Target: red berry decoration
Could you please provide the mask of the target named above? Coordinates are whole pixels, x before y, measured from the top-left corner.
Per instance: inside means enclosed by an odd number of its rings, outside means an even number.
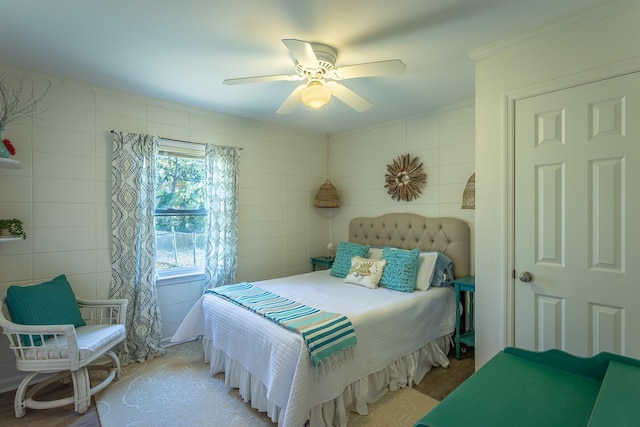
[[[3,142],[6,148],[12,156],[16,154],[16,151],[10,140],[6,139],[4,139]]]

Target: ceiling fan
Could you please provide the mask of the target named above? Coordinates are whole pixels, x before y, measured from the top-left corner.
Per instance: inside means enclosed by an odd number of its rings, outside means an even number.
[[[270,81],[303,81],[285,100],[278,110],[277,114],[290,114],[300,102],[314,109],[319,109],[326,105],[333,95],[358,112],[362,112],[371,108],[371,103],[338,81],[349,79],[403,73],[407,66],[399,59],[357,64],[336,68],[335,64],[337,53],[334,48],[320,43],[312,43],[295,39],[283,39],[282,41],[296,60],[295,69],[296,74],[270,75],[227,79],[222,82],[228,85]]]

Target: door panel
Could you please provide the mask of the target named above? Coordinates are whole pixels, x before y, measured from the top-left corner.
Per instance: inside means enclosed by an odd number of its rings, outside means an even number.
[[[640,278],[640,140],[640,73],[632,74],[521,100],[516,103],[515,134],[515,265],[518,273],[528,270],[533,276],[532,282],[515,282],[515,345],[538,351],[559,348],[585,357],[605,350],[640,358],[640,336],[628,326],[640,323],[640,289],[635,278]]]

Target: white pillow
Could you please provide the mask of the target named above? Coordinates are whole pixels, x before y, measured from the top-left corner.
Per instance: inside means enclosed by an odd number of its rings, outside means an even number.
[[[425,291],[429,288],[433,277],[436,261],[438,256],[438,252],[421,252],[419,256],[418,263],[418,270],[415,287],[415,290]]]
[[[383,249],[384,248],[375,248],[373,247],[369,249],[368,256],[369,259],[382,259]]]
[[[351,267],[348,274],[344,279],[344,282],[358,285],[373,289],[377,288],[384,269],[388,261],[384,259],[374,259],[362,258],[357,256],[352,258],[351,263]]]

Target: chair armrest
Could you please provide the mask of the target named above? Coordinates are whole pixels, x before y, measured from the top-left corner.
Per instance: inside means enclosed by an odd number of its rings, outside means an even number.
[[[106,324],[120,324],[125,325],[126,319],[126,310],[128,303],[127,299],[92,300],[91,300],[76,298],[79,307],[83,318],[87,324],[93,325]]]
[[[64,325],[29,325],[17,324],[10,321],[2,316],[0,316],[0,324],[10,343],[10,348],[14,351],[17,361],[44,360],[55,359],[61,363],[66,363],[72,367],[78,365],[79,355],[77,336],[75,328],[72,324]]]
[[[0,296],[0,326],[10,342],[12,349],[16,350],[16,355],[23,348],[34,348],[28,345],[23,347],[21,336],[32,336],[29,338],[37,337],[43,342],[47,336],[62,337],[68,344],[64,344],[65,347],[72,347],[77,354],[77,338],[74,325],[70,324],[62,325],[28,325],[15,323],[11,320],[8,308],[5,300],[6,296]]]
[[[74,325],[29,325],[17,324],[6,320],[2,320],[1,325],[5,332],[6,333],[29,335],[52,335],[56,334],[75,335],[75,329]]]

